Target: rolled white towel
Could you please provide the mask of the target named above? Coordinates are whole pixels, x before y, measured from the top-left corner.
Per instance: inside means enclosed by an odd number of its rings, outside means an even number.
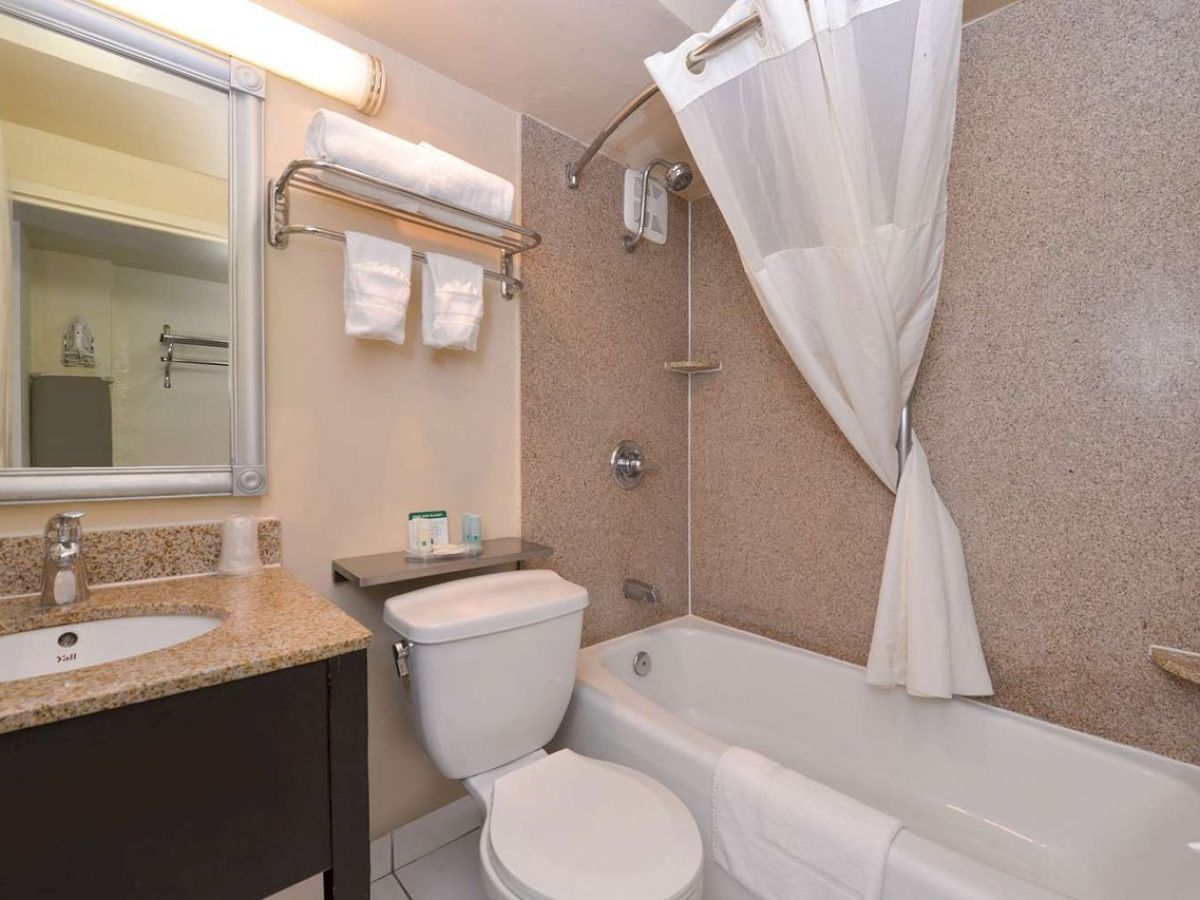
[[[424,175],[423,191],[426,195],[499,220],[510,221],[513,213],[514,189],[513,184],[501,177],[471,164],[424,141],[418,148],[422,158],[420,167]],[[501,234],[503,229],[483,225],[459,214],[441,209],[433,204],[422,203],[421,211],[429,217],[442,222],[493,235]]]
[[[304,146],[306,156],[339,164],[393,183],[417,193],[424,193],[427,179],[424,167],[430,157],[420,146],[327,109],[320,109],[314,115],[305,133]],[[409,212],[418,212],[418,200],[405,198],[397,201],[397,194],[368,186],[335,173],[317,172],[314,177],[327,185],[395,206]]]
[[[483,267],[457,258],[431,252],[426,254],[426,265],[422,274],[422,318],[424,343],[434,348],[476,350],[480,325],[483,315]]]
[[[411,292],[412,251],[408,246],[369,235],[347,231],[345,249],[345,274],[344,289],[345,331],[348,336],[390,341],[398,345],[404,344],[406,312]]]
[[[393,183],[407,190],[459,206],[498,220],[509,221],[513,214],[514,188],[509,181],[471,164],[428,143],[415,144],[330,110],[320,109],[314,115],[306,131],[304,143],[305,156],[339,164]],[[485,234],[500,235],[504,229],[481,224],[467,216],[379,188],[371,187],[337,174],[318,171],[313,175],[324,184],[388,204],[409,212],[420,212],[432,219]]]

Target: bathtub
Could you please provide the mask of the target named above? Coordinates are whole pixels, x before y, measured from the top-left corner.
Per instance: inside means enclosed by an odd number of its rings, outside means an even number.
[[[866,686],[862,668],[688,616],[582,650],[573,698],[555,745],[641,769],[668,786],[687,803],[711,848],[711,778],[717,760],[729,744],[745,746],[904,821],[890,853],[885,880],[885,900],[1084,898],[1096,900],[1200,898],[1200,768],[970,701],[923,700]],[[746,900],[750,895],[709,860],[705,872],[705,900]],[[638,650],[650,653],[652,668],[644,677],[634,674],[632,663]]]

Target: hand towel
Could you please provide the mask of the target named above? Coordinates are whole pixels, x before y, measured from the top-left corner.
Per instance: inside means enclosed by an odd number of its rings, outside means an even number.
[[[428,155],[417,145],[327,109],[320,109],[314,115],[305,133],[304,148],[307,157],[336,163],[391,182],[418,193],[424,193],[426,177],[424,169]],[[314,177],[327,185],[394,206],[409,212],[416,212],[420,206],[416,199],[396,199],[403,196],[368,186],[335,173],[317,172]]]
[[[514,189],[512,184],[499,176],[477,167],[428,143],[422,143],[419,149],[422,159],[421,167],[424,175],[423,192],[429,196],[479,213],[495,219],[510,221],[513,211]],[[503,229],[479,223],[463,215],[441,209],[434,204],[423,203],[420,211],[436,220],[478,232],[495,235],[503,234]]]
[[[480,323],[483,316],[483,267],[456,258],[431,252],[426,254],[426,264],[422,277],[422,316],[424,344],[435,348],[476,350]]]
[[[412,251],[408,246],[361,233],[347,232],[345,248],[345,278],[344,289],[345,331],[348,336],[389,341],[399,345],[404,343],[405,317],[411,289]]]
[[[732,747],[723,754],[715,770],[713,785],[713,852],[715,862],[753,894],[764,900],[880,900],[888,854],[901,822],[748,749]]]

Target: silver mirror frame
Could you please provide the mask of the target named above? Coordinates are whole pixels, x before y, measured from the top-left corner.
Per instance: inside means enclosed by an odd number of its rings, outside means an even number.
[[[100,47],[229,94],[230,169],[229,284],[231,299],[231,463],[226,466],[183,466],[0,470],[0,504],[212,495],[262,495],[267,489],[265,375],[264,268],[265,220],[263,193],[263,104],[267,79],[260,69],[214,54],[78,0],[0,0],[0,12]]]

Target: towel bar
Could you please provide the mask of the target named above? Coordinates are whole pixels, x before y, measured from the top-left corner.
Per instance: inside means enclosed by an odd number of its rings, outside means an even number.
[[[410,190],[380,178],[325,160],[302,158],[289,163],[278,178],[270,181],[268,187],[268,240],[273,248],[286,249],[290,235],[299,234],[345,241],[344,231],[312,225],[294,225],[289,223],[289,189],[295,188],[309,193],[342,201],[357,207],[388,215],[399,220],[477,242],[501,250],[500,270],[484,270],[485,277],[500,282],[502,297],[510,299],[523,288],[523,283],[513,275],[513,256],[540,245],[541,237],[537,232],[510,221],[495,219],[454,204]],[[466,227],[436,220],[419,212],[407,210],[319,180],[321,172],[342,177],[358,185],[385,193],[384,197],[395,197],[397,204],[414,200],[477,223],[484,231],[476,231]],[[424,261],[426,254],[414,250],[413,257]]]
[[[160,357],[160,362],[165,363],[164,372],[163,387],[169,390],[172,386],[171,371],[173,365],[178,364],[229,367],[231,363],[225,360],[211,360],[180,358],[175,356],[175,345],[182,345],[215,348],[230,348],[230,341],[222,339],[179,334],[172,332],[170,324],[164,324],[160,333],[159,343],[166,345],[165,354]]]

